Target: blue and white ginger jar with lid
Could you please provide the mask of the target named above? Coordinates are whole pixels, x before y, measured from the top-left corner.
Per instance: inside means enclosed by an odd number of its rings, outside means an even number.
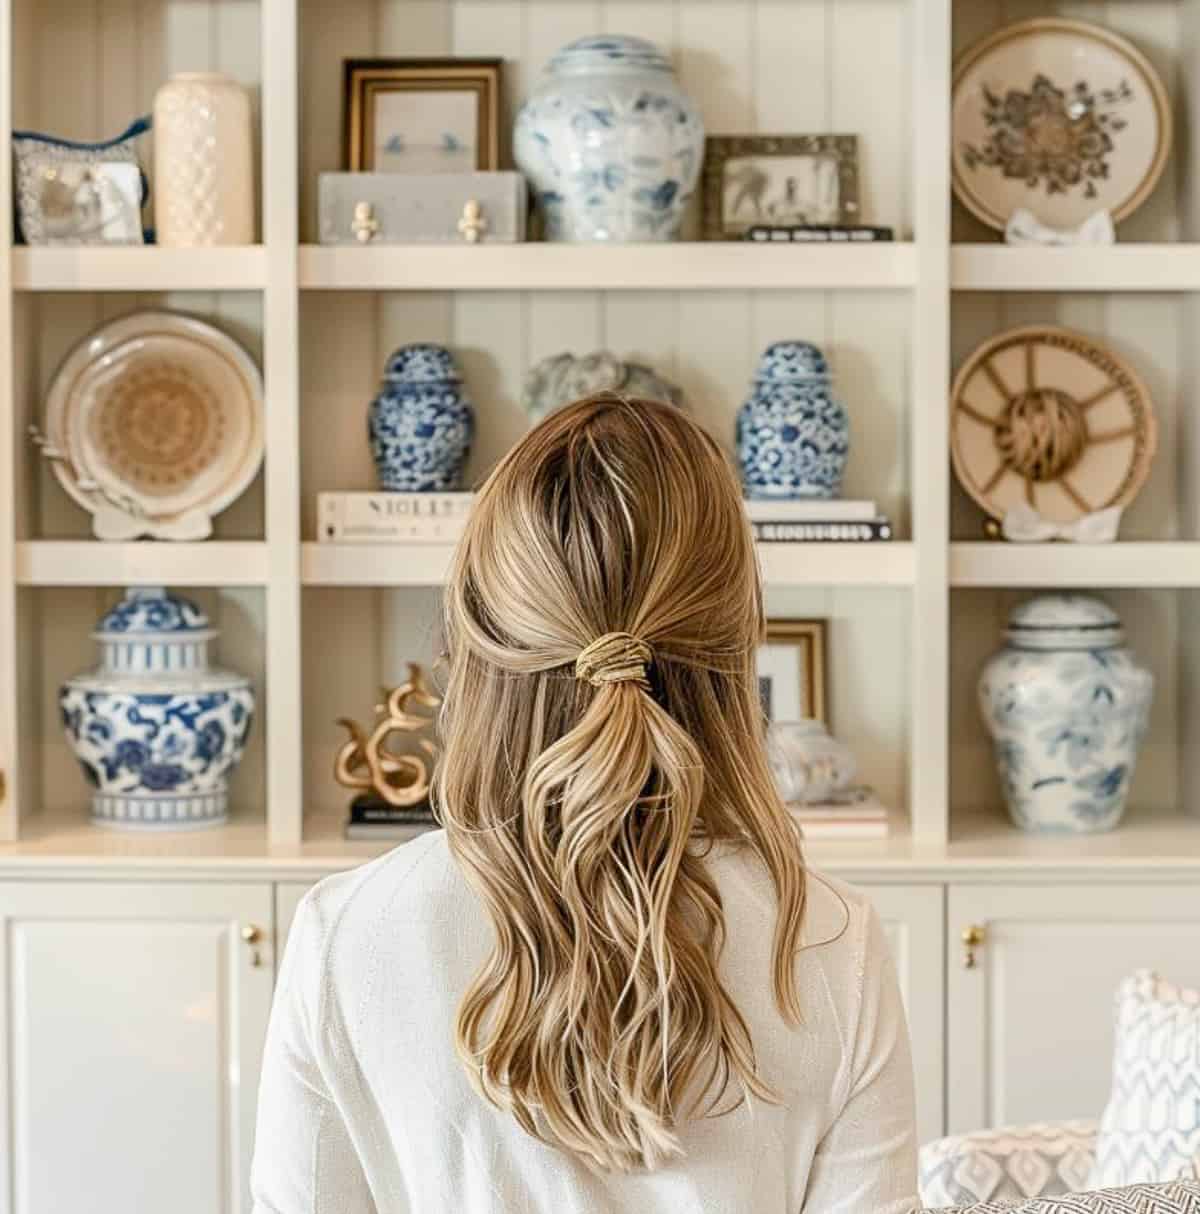
[[[1112,829],[1123,815],[1138,751],[1147,727],[1153,692],[1154,677],[1137,663],[1125,645],[1120,619],[1106,603],[1086,595],[1050,594],[1022,603],[1010,613],[1004,647],[985,664],[978,687],[982,717],[993,739],[995,759],[1009,813],[1017,826],[1035,832],[1088,833]]]
[[[382,389],[370,405],[368,421],[369,438],[382,490],[401,492],[440,492],[458,490],[474,433],[474,412],[450,352],[437,344],[419,343],[404,346],[393,352],[386,365]]]
[[[702,167],[705,134],[700,112],[678,86],[668,58],[653,44],[641,38],[618,35],[596,35],[571,42],[551,59],[543,79],[519,111],[514,132],[514,159],[533,187],[544,220],[545,238],[551,241],[649,242],[675,240]]]
[[[123,600],[103,617],[92,635],[100,644],[101,666],[67,680],[60,691],[60,710],[67,739],[92,790],[92,819],[97,825],[130,829],[178,830],[218,824],[226,820],[229,776],[244,754],[254,709],[254,696],[247,677],[209,667],[208,646],[217,634],[197,605],[155,586],[130,589]]]
[[[769,346],[759,360],[750,394],[738,414],[736,440],[744,492],[749,498],[830,499],[839,497],[849,450],[849,420],[845,409],[831,394],[832,379],[826,359],[818,347],[803,341],[780,341]]]

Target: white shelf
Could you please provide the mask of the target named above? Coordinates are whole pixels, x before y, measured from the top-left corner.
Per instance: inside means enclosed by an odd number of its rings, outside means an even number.
[[[265,287],[267,276],[265,249],[261,246],[237,246],[206,248],[162,248],[154,246],[106,248],[18,247],[12,251],[12,282],[15,290],[34,291],[148,291],[253,290]]]
[[[368,248],[301,246],[299,270],[301,288],[320,290],[678,290],[804,288],[822,289],[907,288],[915,283],[916,261],[913,244],[900,243],[846,246],[759,245],[740,242],[699,242],[632,245],[523,243],[473,246],[445,245],[380,246]]]
[[[770,587],[848,585],[911,585],[914,574],[914,555],[911,543],[817,544],[759,544],[758,550],[764,581]],[[454,550],[452,545],[387,545],[312,543],[303,544],[303,583],[314,586],[437,586],[444,583]]]
[[[951,287],[962,291],[1135,292],[1200,291],[1200,244],[1179,244],[1165,243],[1062,248],[1012,247],[999,243],[954,245],[951,250]]]
[[[1104,587],[1179,588],[1200,587],[1200,542],[1119,542],[1096,545],[1078,545],[1066,543],[1020,544],[993,541],[953,543],[950,554],[950,581],[956,587]]]
[[[265,585],[268,580],[267,544],[251,541],[176,543],[161,541],[110,543],[95,541],[30,541],[17,544],[16,567],[18,584],[34,586],[115,586],[140,585],[201,586],[242,586]]]

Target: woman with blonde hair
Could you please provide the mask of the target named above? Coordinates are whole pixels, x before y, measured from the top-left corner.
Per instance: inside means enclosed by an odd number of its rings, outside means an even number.
[[[443,828],[318,885],[304,897],[289,936],[266,1045],[252,1183],[256,1214],[906,1214],[917,1206],[911,1057],[897,983],[878,919],[859,893],[805,869],[797,833],[770,777],[754,669],[764,618],[755,554],[736,479],[717,443],[674,406],[601,394],[553,413],[502,460],[479,493],[446,588],[445,626],[448,663],[436,805]]]

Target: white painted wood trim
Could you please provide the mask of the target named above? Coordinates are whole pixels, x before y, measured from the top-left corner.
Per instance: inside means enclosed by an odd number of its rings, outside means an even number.
[[[298,244],[298,11],[294,0],[262,0],[262,220],[267,272],[263,331],[266,407],[265,517],[268,552],[266,745],[268,837],[272,843],[297,843],[303,834],[302,766],[297,755],[302,735],[303,690],[300,627],[299,314],[296,248]]]
[[[910,800],[914,840],[925,842],[945,841],[948,830],[949,608],[948,573],[949,499],[948,420],[948,370],[950,363],[949,288],[951,0],[914,0],[913,62],[914,204],[918,272],[914,303],[912,375],[912,477],[913,531],[916,541],[914,601],[911,615],[912,649]]]
[[[0,840],[17,839],[20,816],[21,760],[18,724],[20,719],[18,690],[17,597],[15,569],[15,515],[16,460],[14,388],[13,308],[10,256],[0,254],[0,499],[4,504],[0,525],[0,771],[5,787],[0,792]],[[4,76],[0,90],[0,147],[11,148],[13,23],[12,0],[0,0],[0,75]],[[13,226],[12,172],[6,159],[0,182],[0,249],[11,249]],[[5,1176],[7,1165],[0,1163],[0,1193],[7,1195],[10,1189]],[[0,1196],[0,1210],[8,1199]]]
[[[910,542],[853,544],[764,544],[757,547],[764,581],[769,587],[810,587],[852,585],[905,586],[913,583],[914,547]],[[317,586],[437,586],[444,585],[454,550],[453,545],[414,544],[382,545],[343,544],[310,542],[303,545],[303,584]]]
[[[11,254],[13,289],[25,291],[202,291],[262,289],[266,282],[266,253],[262,246],[202,248],[165,248],[149,246],[126,248],[15,248]]]
[[[1104,247],[1048,248],[1011,247],[997,244],[956,244],[951,251],[951,284],[954,289],[968,291],[1127,292],[1200,291],[1200,244],[1120,244]]]
[[[644,245],[523,244],[467,246],[446,245],[384,246],[365,248],[302,246],[300,250],[300,286],[311,290],[684,290],[800,288],[905,288],[913,285],[916,263],[914,245],[902,243],[854,246],[762,246],[739,242],[688,242]]]
[[[184,543],[107,543],[96,541],[30,541],[17,544],[16,568],[17,584],[35,586],[116,586],[139,585],[222,586],[260,586],[268,582],[269,560],[266,543],[246,541]]]
[[[1071,587],[1200,588],[1200,542],[1118,542],[1102,545],[1082,545],[1055,543],[1022,545],[999,542],[959,542],[951,545],[950,567],[951,585],[958,587]]]

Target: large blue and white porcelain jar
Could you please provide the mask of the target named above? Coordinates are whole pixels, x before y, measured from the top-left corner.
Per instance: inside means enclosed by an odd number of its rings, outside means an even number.
[[[701,171],[705,134],[700,112],[678,86],[668,59],[654,44],[640,38],[617,35],[596,35],[572,42],[552,57],[543,78],[518,113],[514,137],[514,159],[533,187],[544,220],[545,238],[552,241],[648,242],[674,240]]]
[[[984,667],[978,687],[982,717],[993,739],[997,768],[1010,815],[1017,826],[1030,831],[1084,833],[1111,830],[1123,814],[1139,747],[1146,730],[1153,692],[1153,678],[1126,649],[1120,618],[1106,603],[1088,596],[1056,594],[1041,596],[1017,606],[1010,614],[1003,647]]]
[[[736,440],[744,491],[749,498],[830,499],[839,497],[849,450],[849,420],[845,409],[831,394],[832,379],[825,356],[815,344],[799,341],[780,341],[769,346],[759,360],[750,394],[738,414]]]
[[[399,347],[388,360],[380,393],[371,403],[368,421],[369,439],[382,489],[399,492],[444,492],[458,489],[474,433],[474,412],[450,352],[437,344],[419,343]]]
[[[101,666],[67,680],[60,691],[61,715],[67,738],[92,789],[92,819],[97,825],[130,829],[178,830],[219,824],[227,819],[228,779],[244,753],[254,708],[254,696],[247,677],[208,666],[208,645],[218,635],[197,605],[154,586],[129,589],[124,599],[101,619],[93,636],[100,644]]]

